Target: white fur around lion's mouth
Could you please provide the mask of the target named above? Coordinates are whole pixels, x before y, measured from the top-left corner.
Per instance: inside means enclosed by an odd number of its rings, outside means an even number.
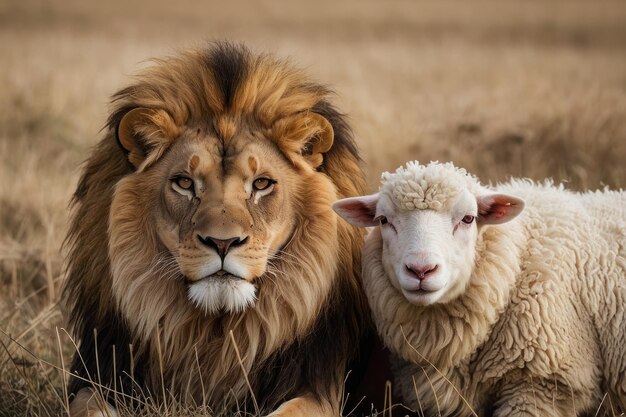
[[[256,301],[256,289],[255,285],[239,277],[226,273],[221,274],[215,274],[189,284],[188,291],[188,297],[198,308],[202,309],[208,314],[215,314],[221,311],[228,313],[240,313],[251,307],[253,307]]]

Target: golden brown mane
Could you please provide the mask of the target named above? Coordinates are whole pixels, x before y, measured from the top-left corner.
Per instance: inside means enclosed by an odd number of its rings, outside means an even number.
[[[368,317],[359,284],[361,232],[334,217],[330,209],[333,199],[364,194],[365,186],[359,158],[348,126],[340,113],[330,103],[331,92],[288,64],[265,55],[254,55],[243,47],[220,42],[202,50],[189,51],[161,60],[138,77],[135,83],[115,94],[105,137],[95,148],[85,166],[74,197],[74,210],[68,238],[68,278],[63,292],[74,332],[80,340],[80,355],[74,357],[70,389],[74,394],[99,377],[102,384],[132,393],[138,385],[159,396],[162,381],[171,394],[182,400],[199,401],[199,381],[202,377],[207,401],[214,407],[222,400],[228,408],[249,400],[243,376],[228,333],[232,331],[257,399],[264,410],[271,410],[284,401],[309,391],[315,398],[329,398],[343,382],[343,372],[357,345]],[[109,222],[116,185],[134,172],[138,158],[148,156],[127,154],[115,138],[122,117],[135,108],[153,109],[153,124],[138,133],[146,143],[160,133],[175,137],[180,130],[203,125],[222,138],[232,137],[243,125],[270,139],[295,166],[304,158],[315,168],[310,184],[295,195],[299,212],[292,238],[266,275],[256,307],[240,314],[232,313],[209,318],[188,304],[173,280],[153,285],[159,246],[157,237],[139,233],[123,268],[127,298],[123,303],[117,298],[109,256]],[[316,151],[321,133],[319,125],[310,122],[317,114],[329,121],[334,132],[333,146],[322,154]],[[329,178],[336,191],[332,199],[320,198],[318,188]],[[154,152],[147,158],[158,159],[161,154]],[[303,148],[301,138],[310,138]]]

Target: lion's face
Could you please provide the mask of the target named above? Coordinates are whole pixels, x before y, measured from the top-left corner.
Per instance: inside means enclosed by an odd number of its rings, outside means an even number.
[[[267,129],[242,119],[236,122],[224,116],[211,123],[177,122],[162,109],[135,108],[121,118],[117,132],[119,144],[128,151],[127,158],[135,169],[117,183],[110,210],[109,227],[109,256],[112,268],[113,290],[122,310],[134,321],[136,297],[131,296],[143,286],[163,294],[146,301],[141,310],[152,309],[154,318],[161,316],[171,303],[187,302],[183,309],[197,309],[211,315],[242,312],[254,305],[261,290],[277,285],[288,288],[295,283],[282,281],[286,267],[298,262],[289,242],[311,241],[323,249],[326,255],[313,264],[304,262],[304,266],[322,267],[319,288],[311,291],[322,298],[330,286],[329,276],[333,276],[337,254],[336,221],[329,202],[336,198],[336,189],[331,179],[316,169],[323,160],[322,153],[333,144],[333,129],[327,119],[314,112],[299,112],[282,118]],[[306,281],[298,284],[299,289],[317,283]],[[290,138],[296,138],[292,147],[286,146]],[[324,237],[307,229],[324,232]]]
[[[174,259],[184,279],[190,301],[211,314],[223,310],[233,312],[241,311],[254,304],[256,295],[255,280],[264,274],[270,261],[288,241],[294,226],[295,214],[293,196],[301,180],[279,150],[268,140],[246,131],[242,132],[225,143],[219,139],[192,131],[184,134],[174,142],[164,156],[145,172],[136,175],[144,177],[150,191],[149,204],[153,205],[154,225],[159,239]]]

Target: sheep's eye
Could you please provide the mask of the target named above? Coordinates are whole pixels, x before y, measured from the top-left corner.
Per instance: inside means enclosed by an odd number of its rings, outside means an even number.
[[[262,178],[257,178],[253,183],[253,187],[255,191],[261,191],[266,190],[272,186],[276,181],[269,178],[261,177]]]
[[[383,225],[388,224],[388,219],[384,216],[379,216],[378,218],[380,225]]]
[[[475,216],[469,215],[465,215],[462,219],[461,221],[466,224],[470,224],[474,222],[475,218]]]
[[[178,177],[173,180],[177,186],[184,190],[192,190],[193,188],[193,180],[187,177]]]

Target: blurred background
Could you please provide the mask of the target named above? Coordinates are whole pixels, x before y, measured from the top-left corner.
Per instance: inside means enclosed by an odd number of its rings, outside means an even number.
[[[319,0],[308,2],[281,0],[245,2],[131,0],[0,0],[0,415],[54,415],[62,408],[61,350],[68,361],[72,348],[58,326],[64,325],[56,303],[63,274],[61,248],[68,216],[68,202],[76,182],[80,164],[101,135],[110,95],[130,82],[131,75],[149,64],[149,58],[173,53],[178,48],[195,47],[215,38],[246,42],[255,51],[268,51],[290,59],[337,92],[337,104],[349,117],[365,161],[370,187],[375,191],[381,171],[392,170],[409,159],[452,161],[478,175],[485,182],[505,181],[510,175],[540,179],[551,177],[575,190],[626,186],[626,1],[429,1]]]

